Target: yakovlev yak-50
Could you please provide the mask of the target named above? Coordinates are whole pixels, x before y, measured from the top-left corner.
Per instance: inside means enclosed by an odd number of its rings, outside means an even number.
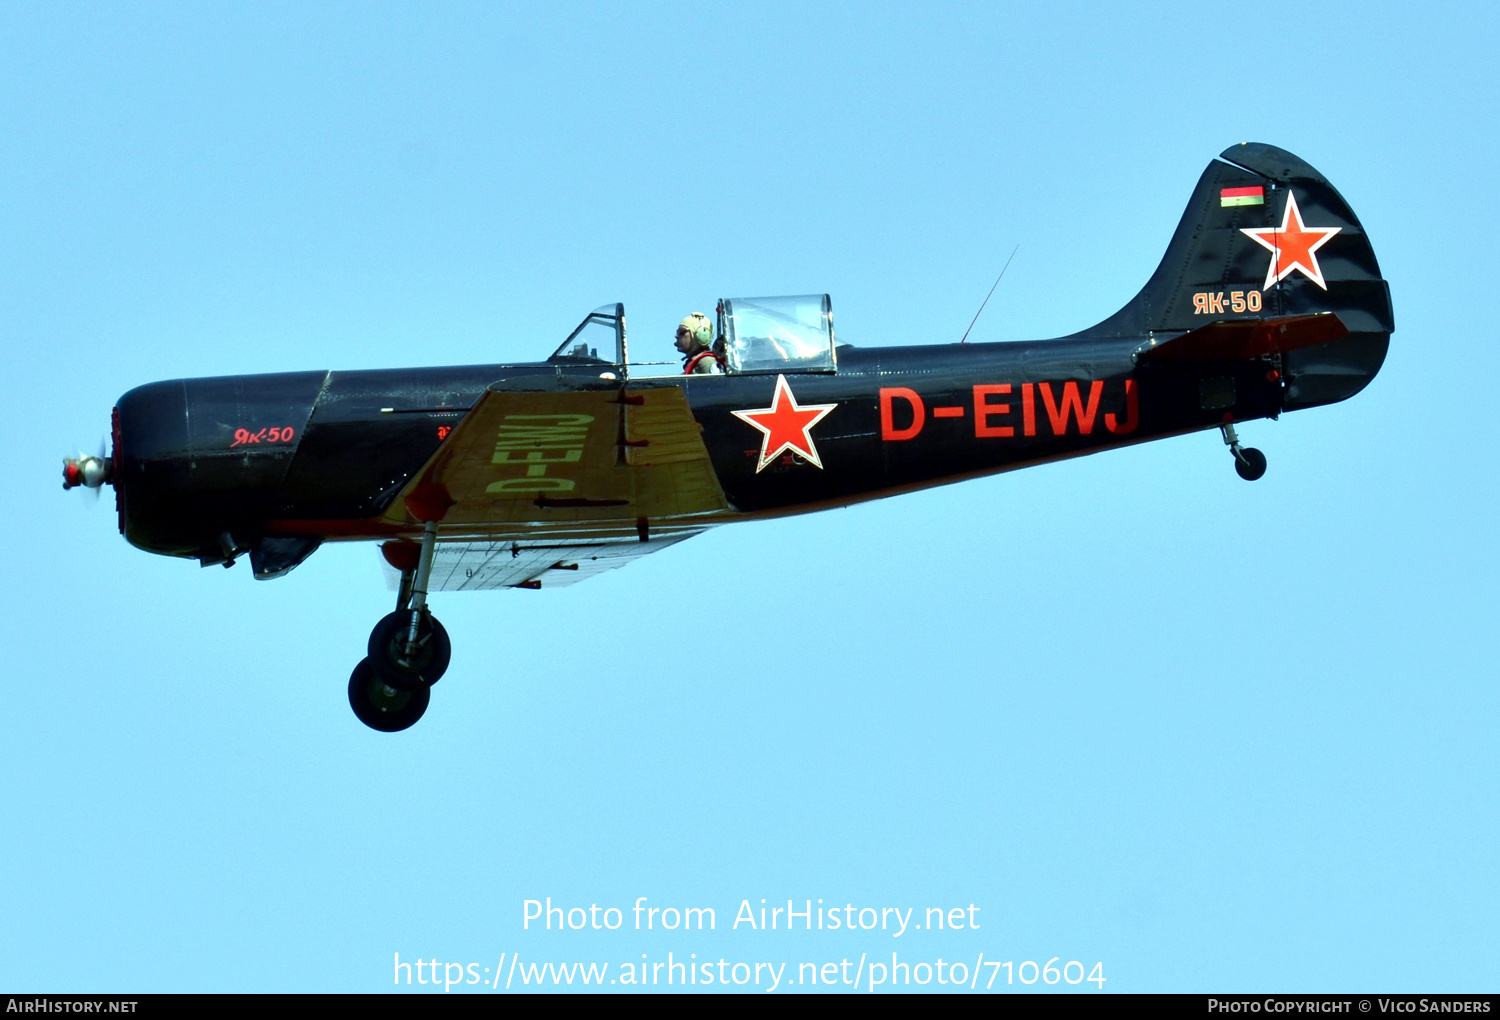
[[[328,541],[378,540],[398,595],[395,610],[377,623],[347,688],[355,715],[376,730],[401,731],[419,719],[450,660],[449,637],[428,606],[431,591],[553,587],[582,580],[721,524],[818,510],[1199,430],[1220,429],[1240,476],[1253,481],[1266,471],[1264,455],[1239,443],[1235,424],[1343,400],[1365,387],[1383,363],[1394,322],[1389,291],[1358,218],[1321,173],[1288,152],[1261,143],[1234,146],[1206,168],[1158,269],[1137,297],[1100,324],[1057,340],[861,348],[837,343],[827,295],[721,300],[713,351],[724,370],[711,374],[671,374],[630,359],[622,305],[609,304],[589,314],[547,360],[532,363],[385,371],[320,371],[167,381],[140,386],[120,397],[112,421],[112,455],[67,459],[64,487],[114,485],[122,534],[139,549],[229,567],[246,554],[257,579],[280,578]]]

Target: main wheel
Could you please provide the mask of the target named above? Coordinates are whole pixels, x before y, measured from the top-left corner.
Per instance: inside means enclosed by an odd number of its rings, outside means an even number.
[[[400,690],[410,690],[435,684],[447,669],[451,656],[451,645],[445,629],[437,619],[423,611],[419,625],[417,648],[408,656],[406,649],[411,619],[410,610],[402,610],[386,615],[372,630],[367,648],[370,665],[374,672],[389,685]]]
[[[419,685],[410,690],[399,690],[385,683],[371,668],[369,660],[365,658],[356,666],[349,681],[348,694],[351,707],[358,718],[369,727],[382,732],[397,732],[412,726],[421,718],[429,705],[430,691],[426,685]]]
[[[1267,467],[1267,460],[1262,452],[1254,448],[1240,448],[1235,457],[1235,468],[1240,477],[1248,481],[1256,481],[1265,474]]]

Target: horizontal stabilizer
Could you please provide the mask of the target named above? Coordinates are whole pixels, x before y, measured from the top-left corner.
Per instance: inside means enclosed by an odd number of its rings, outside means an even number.
[[[1174,339],[1148,342],[1134,351],[1135,361],[1204,360],[1232,361],[1256,359],[1309,347],[1348,336],[1350,332],[1335,312],[1273,318],[1219,321],[1197,328]]]

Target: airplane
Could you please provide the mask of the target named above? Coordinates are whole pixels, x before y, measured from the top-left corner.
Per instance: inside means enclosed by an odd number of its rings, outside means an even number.
[[[1203,173],[1161,263],[1139,294],[1101,324],[1053,340],[862,347],[837,342],[828,295],[723,299],[717,305],[718,374],[693,374],[631,358],[622,304],[595,309],[543,362],[393,370],[297,372],[155,382],[127,391],[112,412],[112,455],[64,459],[64,487],[114,488],[121,533],[139,549],[228,568],[247,555],[255,579],[281,578],[328,541],[378,541],[397,597],[395,609],[376,624],[347,688],[354,715],[376,731],[402,731],[421,718],[452,656],[449,636],[428,605],[433,591],[551,588],[580,581],[723,524],[815,511],[1201,430],[1219,429],[1240,477],[1254,481],[1267,470],[1264,454],[1239,442],[1236,424],[1348,399],[1367,385],[1384,362],[1394,324],[1390,293],[1361,224],[1334,186],[1302,159],[1270,145],[1246,142],[1224,151]]]

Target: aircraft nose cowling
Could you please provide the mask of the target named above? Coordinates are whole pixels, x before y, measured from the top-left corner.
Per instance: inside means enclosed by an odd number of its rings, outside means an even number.
[[[121,494],[121,527],[127,539],[139,548],[167,555],[214,558],[222,548],[221,534],[230,533],[238,546],[256,537],[292,460],[326,373],[311,372],[165,381],[137,387],[120,398],[116,474]]]
[[[175,555],[192,555],[195,544],[184,534],[182,516],[173,499],[188,492],[188,466],[190,459],[185,386],[181,380],[142,385],[123,395],[117,403],[116,479],[121,507],[121,530],[132,544],[149,551]]]

